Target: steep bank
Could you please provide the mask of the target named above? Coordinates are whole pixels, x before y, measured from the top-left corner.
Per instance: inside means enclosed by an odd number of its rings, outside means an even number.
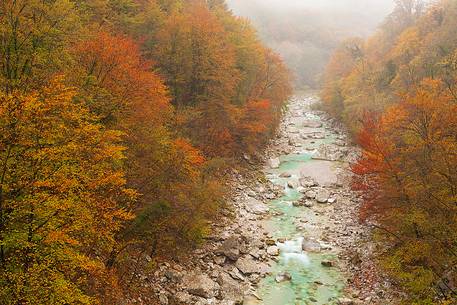
[[[277,138],[272,142],[265,155],[265,167],[241,174],[234,173],[235,188],[231,208],[225,211],[226,218],[213,226],[214,231],[205,245],[192,254],[193,259],[183,264],[163,264],[153,277],[147,277],[163,304],[256,304],[284,305],[289,304],[390,304],[371,261],[371,244],[366,243],[369,231],[358,223],[359,198],[349,188],[348,162],[356,156],[356,148],[349,146],[345,133],[324,113],[310,109],[317,100],[312,97],[297,97],[291,101]]]

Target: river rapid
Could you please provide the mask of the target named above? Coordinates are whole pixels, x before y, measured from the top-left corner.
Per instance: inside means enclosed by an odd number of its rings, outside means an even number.
[[[152,289],[162,305],[174,304],[255,305],[308,305],[392,304],[381,283],[374,268],[369,230],[357,221],[361,202],[358,195],[351,191],[349,164],[357,158],[358,150],[351,145],[344,129],[324,112],[312,109],[319,103],[317,98],[307,95],[291,99],[276,137],[271,142],[263,156],[245,156],[248,167],[242,171],[233,170],[232,182],[233,193],[220,218],[212,224],[211,232],[201,247],[170,263],[163,263],[152,274],[142,273],[136,275],[146,289]],[[134,299],[129,304],[152,304],[146,299]]]
[[[345,136],[334,130],[320,117],[323,113],[310,110],[316,100],[312,98],[296,98],[290,104],[278,142],[283,142],[286,138],[288,146],[292,148],[279,155],[277,150],[273,149],[272,155],[264,171],[267,178],[275,185],[285,190],[283,195],[267,203],[270,208],[270,214],[263,222],[263,228],[272,239],[278,241],[276,245],[281,251],[271,269],[271,273],[260,282],[256,294],[259,298],[248,298],[246,304],[284,305],[295,304],[335,304],[341,300],[346,282],[346,277],[337,266],[339,249],[325,237],[326,230],[331,230],[331,223],[338,218],[332,205],[343,199],[341,195],[344,182],[342,173],[348,168],[344,159],[349,152],[346,148]],[[285,275],[291,279],[282,280],[280,275]],[[329,147],[339,147],[330,151]]]

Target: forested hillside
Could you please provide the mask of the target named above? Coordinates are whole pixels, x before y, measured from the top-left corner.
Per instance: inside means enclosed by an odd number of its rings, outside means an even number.
[[[366,40],[354,39],[345,41],[334,54],[327,68],[322,95],[326,109],[349,126],[363,150],[361,158],[353,167],[355,189],[362,191],[365,203],[360,218],[376,228],[377,236],[383,245],[379,250],[380,264],[407,295],[404,304],[455,304],[457,297],[457,97],[457,1],[445,0],[426,5],[420,0],[397,0],[397,7],[376,34]]]
[[[245,154],[253,154],[261,149],[275,132],[285,102],[290,94],[289,73],[278,56],[260,43],[254,30],[248,22],[233,15],[221,0],[2,0],[0,6],[0,304],[117,304],[128,287],[129,265],[140,255],[148,254],[154,261],[169,258],[200,241],[208,232],[207,222],[217,216],[218,208],[224,203],[227,166],[237,162]]]

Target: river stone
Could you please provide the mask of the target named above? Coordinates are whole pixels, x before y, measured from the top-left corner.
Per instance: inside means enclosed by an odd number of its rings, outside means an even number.
[[[297,184],[295,181],[289,181],[287,184],[289,188],[293,189],[297,188],[298,185]]]
[[[287,172],[286,172],[282,173],[278,176],[281,178],[289,178],[293,176],[289,173]]]
[[[269,208],[262,202],[257,199],[253,198],[249,198],[246,202],[246,210],[251,213],[258,215],[260,215],[265,214],[269,212]]]
[[[219,285],[206,275],[204,274],[193,274],[191,273],[185,277],[183,281],[187,286],[187,291],[191,294],[205,298],[212,298],[217,296],[220,288]]]
[[[269,272],[269,267],[265,264],[255,260],[249,255],[246,256],[239,259],[238,259],[235,265],[244,275],[247,275],[255,273],[264,274]]]
[[[309,190],[305,192],[305,194],[306,198],[311,199],[315,199],[316,197],[316,192],[313,191],[313,190]]]
[[[293,280],[292,279],[292,276],[287,272],[282,272],[278,274],[277,274],[275,278],[275,281],[278,283],[289,281]]]
[[[281,163],[279,158],[271,158],[268,163],[268,166],[273,169],[276,169],[280,167],[280,163]]]
[[[324,125],[320,122],[315,120],[305,120],[303,123],[303,127],[314,128],[320,128]]]
[[[267,254],[268,254],[272,256],[279,256],[280,252],[280,251],[279,247],[275,246],[271,246],[267,248]]]
[[[334,266],[334,262],[330,260],[323,260],[322,262],[321,260],[321,265],[325,267],[332,267]]]
[[[354,301],[348,298],[340,298],[337,300],[337,304],[340,305],[354,305]]]
[[[321,246],[319,242],[313,239],[304,239],[302,243],[302,250],[308,252],[320,252],[321,250]]]
[[[223,242],[221,246],[217,249],[216,253],[225,255],[229,260],[235,261],[239,258],[240,254],[240,244],[238,238],[239,237],[233,236]]]
[[[299,182],[301,186],[306,187],[311,187],[316,186],[318,185],[316,181],[313,178],[309,177],[304,177],[300,179],[299,178]],[[305,173],[301,173],[303,177],[303,175]]]
[[[326,189],[320,189],[316,195],[316,198],[317,202],[322,203],[326,203],[328,200],[330,196],[330,195],[329,191],[325,190]]]
[[[264,242],[269,246],[273,246],[276,245],[276,241],[272,239],[268,239]]]
[[[223,300],[232,301],[234,305],[235,304],[241,304],[243,301],[243,291],[242,287],[236,280],[232,279],[232,277],[225,273],[222,273],[218,276],[217,281],[221,288],[220,293],[221,296]]]
[[[309,208],[313,207],[314,203],[315,202],[307,200],[303,202],[303,206]]]

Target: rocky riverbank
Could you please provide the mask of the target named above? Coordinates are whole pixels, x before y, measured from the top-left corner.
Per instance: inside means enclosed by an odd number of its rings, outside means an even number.
[[[323,112],[310,110],[316,100],[310,97],[292,99],[277,137],[272,142],[261,161],[264,167],[253,166],[252,170],[243,173],[233,172],[233,198],[224,212],[225,218],[212,225],[213,232],[204,245],[193,253],[190,260],[184,264],[163,263],[152,275],[144,275],[144,280],[155,292],[161,304],[360,304],[392,304],[389,294],[384,293],[390,286],[378,276],[372,260],[374,245],[369,242],[369,229],[358,222],[358,211],[361,200],[350,189],[348,163],[357,156],[357,149],[351,146],[343,129]],[[292,295],[294,301],[274,301],[268,296],[270,285],[281,285],[280,289],[287,288],[287,283],[297,281],[292,273],[278,268],[284,257],[285,248],[296,248],[297,240],[300,244],[293,254],[302,255],[304,259],[318,259],[319,270],[335,269],[332,285],[310,275],[303,287],[312,287],[316,294]],[[287,192],[300,194],[295,201],[281,201]],[[327,284],[333,293],[324,302],[322,292]],[[131,303],[151,304],[146,300],[139,298]],[[286,213],[281,209],[286,203],[290,205]],[[246,160],[251,162],[251,158],[246,155]],[[269,277],[275,281],[266,281]]]

